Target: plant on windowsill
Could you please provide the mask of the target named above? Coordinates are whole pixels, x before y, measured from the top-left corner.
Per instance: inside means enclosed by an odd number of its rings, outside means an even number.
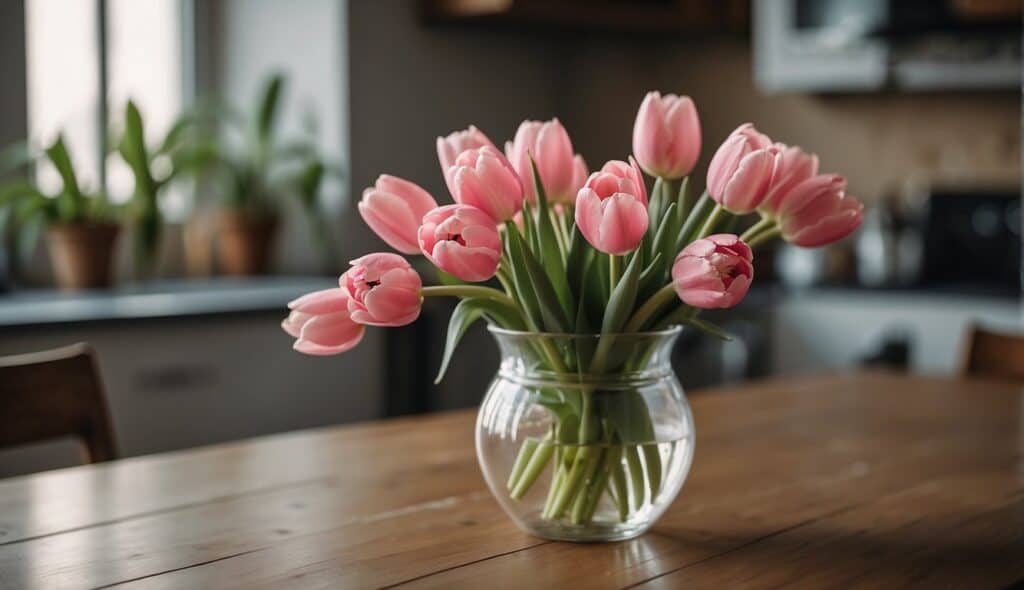
[[[201,152],[192,148],[196,117],[190,112],[179,117],[155,149],[151,149],[147,146],[144,120],[136,104],[129,99],[125,107],[120,138],[113,144],[121,158],[129,167],[134,178],[134,191],[127,209],[128,217],[131,221],[134,247],[134,266],[136,278],[152,277],[157,271],[164,221],[160,206],[160,199],[169,185],[184,174],[199,170],[205,165]]]
[[[228,105],[198,108],[200,138],[191,145],[191,160],[199,162],[205,180],[219,196],[221,201],[215,223],[217,261],[220,270],[226,274],[243,276],[267,273],[271,268],[273,245],[281,223],[282,211],[289,197],[295,199],[309,220],[315,240],[324,254],[325,266],[330,264],[334,251],[329,228],[320,206],[319,193],[327,174],[339,174],[318,152],[313,142],[307,138],[284,142],[278,137],[277,126],[281,109],[281,99],[286,80],[282,74],[269,77],[259,95],[254,116],[247,117]]]
[[[44,156],[53,165],[60,177],[62,186],[57,192],[48,195],[34,180],[22,179],[11,181],[0,189],[0,210],[8,222],[13,221],[23,239],[19,240],[24,246],[32,243],[42,228],[46,228],[46,238],[57,284],[61,289],[79,289],[109,287],[112,281],[112,262],[115,244],[120,231],[119,221],[125,210],[110,204],[104,194],[85,190],[79,183],[73,162],[61,135],[41,154],[32,154],[31,161],[37,161]]]

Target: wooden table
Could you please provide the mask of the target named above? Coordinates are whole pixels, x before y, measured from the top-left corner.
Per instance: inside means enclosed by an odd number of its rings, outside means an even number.
[[[463,412],[296,433],[0,481],[0,588],[65,587],[219,588],[422,587],[447,588],[715,588],[795,586],[808,587],[1004,587],[1024,579],[1024,388],[1006,384],[864,374],[769,382],[697,394],[692,399],[698,430],[697,454],[689,480],[668,514],[645,537],[617,544],[583,545],[548,542],[520,533],[486,492],[473,455],[473,414]]]

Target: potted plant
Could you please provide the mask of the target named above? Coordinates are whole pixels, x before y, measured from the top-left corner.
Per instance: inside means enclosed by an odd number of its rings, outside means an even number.
[[[196,118],[191,112],[181,116],[170,129],[157,148],[151,150],[146,146],[144,121],[140,112],[134,102],[129,100],[125,106],[122,135],[116,145],[117,151],[130,168],[135,179],[135,187],[128,211],[133,227],[135,272],[137,277],[145,277],[155,272],[164,222],[160,208],[159,198],[170,184],[183,172],[201,168],[204,164],[200,151],[193,148],[194,125]]]
[[[62,136],[58,136],[54,143],[43,151],[59,175],[62,183],[60,190],[53,194],[47,194],[35,183],[26,179],[12,181],[0,190],[0,209],[5,210],[4,216],[15,221],[20,232],[31,238],[39,228],[45,226],[48,246],[57,284],[61,289],[80,289],[105,287],[111,285],[113,251],[120,228],[116,220],[121,210],[109,204],[103,193],[87,193],[79,184],[75,170]]]
[[[213,115],[215,126],[206,125],[207,137],[193,144],[193,160],[203,162],[202,170],[212,172],[212,184],[222,200],[215,220],[218,266],[225,274],[242,276],[266,273],[270,269],[272,248],[279,228],[284,197],[294,197],[309,215],[316,238],[322,245],[329,242],[329,231],[319,213],[319,192],[324,177],[331,169],[308,140],[285,143],[278,140],[276,130],[285,78],[279,74],[270,77],[260,91],[254,116],[247,118],[228,106],[206,110],[206,115]]]

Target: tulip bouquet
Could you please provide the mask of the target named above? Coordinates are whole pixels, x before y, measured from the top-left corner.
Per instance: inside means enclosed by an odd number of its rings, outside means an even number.
[[[799,246],[816,247],[843,238],[860,224],[861,203],[845,194],[845,179],[835,174],[819,174],[817,156],[772,140],[749,124],[740,125],[720,146],[710,162],[705,192],[697,198],[688,177],[698,161],[702,136],[697,112],[691,98],[650,92],[640,106],[633,131],[633,157],[608,162],[590,174],[559,120],[524,122],[502,152],[475,126],[436,140],[441,169],[454,203],[440,206],[428,192],[411,182],[385,174],[364,192],[358,208],[366,223],[389,245],[402,254],[423,255],[440,270],[440,285],[426,286],[407,261],[396,253],[373,253],[354,260],[337,287],[293,300],[283,329],[296,338],[295,350],[317,355],[344,353],[360,341],[366,326],[402,326],[417,319],[424,296],[453,296],[461,299],[451,317],[439,380],[468,325],[481,318],[502,329],[535,335],[524,362],[545,371],[555,384],[542,392],[540,403],[554,416],[551,432],[542,440],[523,441],[507,483],[511,498],[523,498],[549,464],[555,465],[543,518],[585,523],[592,518],[597,500],[607,493],[624,521],[633,509],[623,482],[647,479],[632,487],[655,495],[661,483],[661,458],[650,441],[652,424],[642,398],[623,395],[598,401],[598,391],[585,385],[589,376],[615,374],[641,367],[650,351],[640,349],[628,336],[682,324],[723,337],[722,330],[697,316],[703,309],[732,307],[742,300],[754,278],[753,251],[776,237]],[[563,339],[567,334],[596,334],[594,340]],[[741,236],[722,230],[746,226]],[[649,193],[644,172],[654,178]]]

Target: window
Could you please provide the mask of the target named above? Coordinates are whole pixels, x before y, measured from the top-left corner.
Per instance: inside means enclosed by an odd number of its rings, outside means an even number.
[[[130,198],[134,184],[130,170],[117,156],[103,157],[102,127],[106,124],[109,130],[118,130],[127,100],[134,100],[143,115],[149,145],[154,145],[164,136],[180,113],[186,100],[186,89],[191,89],[191,68],[186,56],[190,54],[189,19],[185,18],[191,8],[191,0],[33,0],[26,3],[26,20],[28,91],[28,124],[30,140],[37,145],[47,145],[62,131],[71,150],[82,184],[91,189],[99,189],[104,180],[111,199],[121,203]],[[168,194],[165,205],[171,218],[182,218],[184,203],[180,195]],[[44,168],[39,171],[39,179],[45,188],[56,188],[60,184],[54,170]],[[100,17],[105,15],[105,43],[101,43]],[[100,79],[105,66],[107,78],[103,89]],[[103,116],[102,103],[107,106],[107,117]]]

